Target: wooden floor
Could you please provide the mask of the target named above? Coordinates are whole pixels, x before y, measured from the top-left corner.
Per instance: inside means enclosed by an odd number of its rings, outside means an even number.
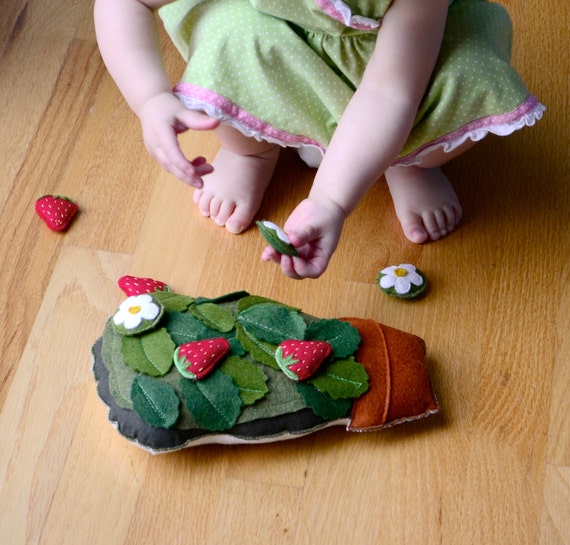
[[[507,0],[516,30],[514,62],[530,87],[550,109],[541,123],[505,139],[490,138],[448,167],[466,211],[461,228],[444,241],[419,247],[402,240],[383,181],[375,186],[348,222],[340,247],[327,273],[320,280],[299,282],[284,278],[274,266],[260,262],[263,241],[255,229],[235,238],[201,217],[193,208],[191,191],[159,169],[143,150],[137,121],[124,104],[102,64],[94,39],[90,0],[2,0],[0,22],[0,255],[1,259],[0,388],[0,542],[4,545],[288,544],[301,545],[376,543],[395,545],[431,544],[554,545],[570,544],[570,120],[569,2]],[[417,334],[427,341],[432,379],[443,409],[442,416],[373,434],[350,434],[338,428],[293,441],[260,446],[206,446],[156,458],[124,441],[109,423],[92,378],[90,347],[123,297],[115,282],[124,273],[160,278],[182,293],[213,296],[240,289],[283,300],[321,317],[360,316]],[[294,156],[285,153],[259,215],[279,223],[308,190],[312,175]],[[433,284],[429,295],[418,303],[402,303],[384,296],[373,282],[378,269],[408,261],[424,270]],[[52,234],[33,213],[34,199],[46,193],[66,194],[79,202],[82,211],[67,234]],[[183,137],[187,154],[213,156],[217,145],[209,133]],[[174,77],[182,66],[172,47],[166,46],[167,63]]]

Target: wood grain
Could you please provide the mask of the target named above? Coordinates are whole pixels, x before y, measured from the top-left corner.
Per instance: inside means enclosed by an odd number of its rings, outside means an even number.
[[[200,216],[193,206],[191,191],[161,170],[145,152],[136,119],[124,103],[99,58],[91,21],[92,0],[3,0],[0,22],[0,259],[0,354],[0,543],[14,545],[85,543],[96,545],[209,544],[335,545],[340,543],[570,545],[570,250],[569,61],[570,3],[506,0],[515,30],[513,60],[529,87],[549,108],[541,123],[505,139],[489,138],[446,168],[464,205],[465,217],[458,232],[434,245],[414,246],[402,237],[383,180],[375,185],[348,221],[340,246],[326,274],[317,281],[294,282],[260,260],[263,241],[254,228],[236,238]],[[431,376],[444,411],[431,419],[372,434],[350,434],[334,428],[294,441],[255,446],[206,446],[155,458],[123,440],[109,423],[92,378],[90,348],[122,297],[115,280],[124,274],[158,277],[187,294],[214,296],[241,289],[301,306],[306,312],[324,317],[359,316],[414,333],[426,339]],[[313,174],[292,153],[283,154],[258,216],[280,223],[309,189]],[[411,261],[428,275],[432,285],[426,299],[410,304],[385,297],[373,282],[382,266]],[[67,234],[50,233],[32,211],[35,199],[45,193],[64,193],[80,202],[81,212]],[[180,139],[189,156],[214,156],[218,145],[211,134],[194,132]],[[164,44],[167,65],[175,78],[183,66],[173,46]]]

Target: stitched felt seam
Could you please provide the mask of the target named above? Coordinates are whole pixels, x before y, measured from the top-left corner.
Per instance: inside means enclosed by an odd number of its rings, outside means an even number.
[[[369,390],[353,402],[351,419],[348,426],[350,431],[364,431],[381,427],[385,424],[389,404],[390,390],[390,375],[389,362],[385,336],[379,324],[371,320],[355,318],[342,318],[358,329],[362,340],[361,345],[356,354],[357,360],[364,365],[369,376]]]

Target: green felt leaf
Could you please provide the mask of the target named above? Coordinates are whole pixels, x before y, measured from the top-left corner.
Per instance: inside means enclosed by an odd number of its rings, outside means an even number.
[[[334,400],[328,393],[322,392],[310,384],[301,382],[296,384],[297,389],[301,394],[306,402],[317,415],[328,420],[332,420],[346,417],[352,406],[352,399],[344,399]]]
[[[163,428],[169,428],[175,424],[179,416],[179,407],[180,401],[173,388],[169,385],[152,378],[144,375],[140,375],[134,379],[131,389],[131,397],[134,410],[144,421],[153,426]]]
[[[240,299],[237,304],[237,309],[238,313],[245,310],[250,307],[259,304],[266,303],[270,303],[279,305],[289,309],[293,311],[300,311],[301,309],[287,305],[271,299],[265,297],[254,295],[249,295]]]
[[[188,409],[196,421],[203,427],[212,431],[220,431],[233,427],[241,413],[242,401],[239,388],[235,386],[231,377],[216,369],[212,374],[200,381],[193,381],[182,378],[180,382],[181,391]]]
[[[189,313],[171,312],[166,327],[173,340],[178,346],[188,342],[219,336],[219,333],[209,328],[201,321]]]
[[[303,339],[307,327],[302,317],[298,312],[290,310],[283,306],[270,303],[262,303],[248,308],[239,313],[237,318],[240,324],[251,334],[261,340],[277,345],[284,340],[289,339]]]
[[[132,382],[137,375],[135,371],[128,366],[124,364],[122,352],[123,337],[115,333],[110,325],[106,327],[103,336],[102,355],[105,365],[109,372],[109,386],[111,394],[120,407],[131,410],[133,409],[130,395]]]
[[[368,388],[368,375],[363,365],[357,362],[352,357],[348,359],[334,361],[330,363],[314,378],[307,381],[314,385],[319,391],[328,393],[333,399],[350,398],[356,398],[361,396]]]
[[[161,328],[157,330],[138,337],[124,337],[121,349],[124,363],[136,371],[152,376],[163,376],[169,371],[173,363],[173,354],[176,346],[165,328]]]
[[[207,302],[219,304],[226,303],[230,303],[241,299],[245,297],[249,296],[249,292],[242,290],[226,294],[213,298],[200,297],[196,298],[196,304],[201,304]]]
[[[277,370],[280,370],[275,358],[276,345],[260,340],[246,330],[238,323],[236,326],[236,332],[237,338],[243,347],[251,356],[255,360],[260,363],[268,366]]]
[[[208,327],[200,320],[191,314],[187,313],[174,312],[169,314],[169,320],[166,326],[168,332],[177,346],[190,342],[205,339],[209,339],[222,336],[228,340],[231,348],[229,355],[245,355],[244,348],[236,336],[235,330],[229,333],[224,333],[220,335],[220,332]]]
[[[204,304],[194,305],[190,310],[192,314],[210,328],[223,333],[229,332],[233,330],[235,322],[234,316],[230,310],[222,306],[212,303],[202,303]]]
[[[234,383],[239,389],[242,400],[245,405],[251,405],[264,397],[270,391],[266,383],[268,378],[263,372],[261,368],[249,360],[237,357],[232,357],[225,360],[220,367],[220,370],[231,377]]]
[[[353,354],[357,349],[361,340],[358,330],[349,323],[334,319],[325,319],[312,322],[308,326],[305,338],[308,340],[322,340],[328,342],[331,346],[333,350],[333,359],[345,358]]]
[[[181,312],[187,310],[194,300],[192,297],[167,291],[153,292],[153,297],[157,300],[162,303],[166,312],[173,312],[177,311]]]

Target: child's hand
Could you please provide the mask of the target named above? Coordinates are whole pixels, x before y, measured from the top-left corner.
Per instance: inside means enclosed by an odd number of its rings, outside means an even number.
[[[219,120],[209,117],[202,113],[189,110],[171,93],[161,93],[146,102],[138,113],[142,127],[144,143],[149,153],[160,163],[163,168],[184,182],[196,188],[201,188],[203,184],[202,176],[213,171],[213,167],[202,157],[198,157],[191,161],[186,158],[180,148],[177,135],[189,129],[198,130],[210,130],[216,128],[219,124]]]
[[[323,274],[327,267],[331,257],[337,246],[346,216],[343,210],[332,200],[325,201],[308,198],[301,202],[292,213],[285,224],[284,229],[292,243],[298,251],[299,256],[293,257],[281,254],[269,245],[262,253],[262,260],[267,261],[272,261],[280,265],[285,275],[293,279],[316,278]]]

